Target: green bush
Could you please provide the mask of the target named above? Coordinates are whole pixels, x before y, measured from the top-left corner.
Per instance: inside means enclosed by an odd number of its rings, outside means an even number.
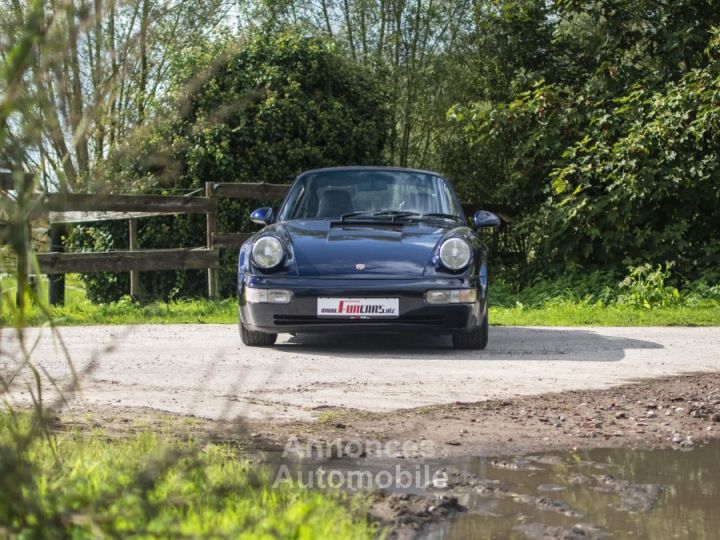
[[[635,309],[652,309],[684,306],[689,307],[701,305],[706,307],[715,304],[720,310],[720,285],[717,275],[710,273],[698,281],[684,281],[678,273],[673,273],[674,264],[668,262],[664,265],[653,266],[648,264],[635,267],[629,267],[624,277],[614,272],[573,273],[554,279],[537,279],[529,286],[520,288],[502,280],[492,282],[490,300],[492,305],[502,307],[536,308],[540,309],[559,305],[612,306],[622,306]]]
[[[664,268],[660,266],[654,268],[648,264],[635,267],[631,267],[628,276],[618,285],[624,292],[617,297],[617,303],[650,309],[654,307],[666,307],[680,302],[680,294],[677,288],[666,284],[671,275],[671,264],[666,264]]]
[[[83,252],[100,252],[127,249],[127,233],[116,224],[98,223],[72,227],[65,242],[72,251]],[[82,277],[87,296],[91,301],[96,303],[117,301],[129,292],[129,273],[114,273],[104,272],[102,273],[84,274]]]
[[[626,267],[675,261],[678,272],[694,281],[720,265],[720,207],[717,203],[720,174],[720,9],[706,0],[682,0],[660,4],[647,0],[576,1],[541,3],[530,0],[510,0],[476,10],[477,28],[468,62],[487,76],[479,79],[474,95],[467,96],[449,111],[450,135],[438,146],[442,168],[458,182],[463,193],[507,213],[513,222],[509,236],[521,261],[513,266],[513,280],[526,285],[536,278],[605,270],[623,272]]]
[[[155,193],[172,193],[202,190],[206,181],[288,183],[303,170],[325,166],[382,163],[388,122],[382,85],[370,71],[346,59],[330,40],[290,29],[272,34],[259,34],[244,42],[188,49],[181,58],[173,58],[172,102],[164,106],[155,125],[139,130],[125,146],[111,156],[104,170],[107,185],[114,189]],[[141,248],[193,247],[205,245],[205,227],[203,216],[176,216],[140,220],[138,241]],[[200,296],[207,289],[204,272],[141,273],[141,285],[148,297],[169,298]],[[258,230],[248,219],[249,211],[257,206],[277,204],[277,201],[241,201],[219,200],[218,231],[231,232]],[[91,298],[109,302],[124,294],[106,274],[86,279]],[[220,285],[223,296],[234,295],[237,250],[225,250],[221,256]],[[116,225],[92,224],[93,228],[120,232]],[[72,249],[82,249],[82,242],[72,243]]]

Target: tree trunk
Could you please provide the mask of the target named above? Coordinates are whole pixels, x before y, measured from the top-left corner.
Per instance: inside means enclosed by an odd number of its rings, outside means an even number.
[[[83,121],[84,110],[82,88],[78,50],[78,28],[76,20],[77,13],[74,3],[70,2],[67,7],[68,39],[68,46],[69,52],[68,61],[71,74],[71,88],[69,92],[70,116],[71,127],[75,144],[75,150],[79,176],[85,176],[89,171],[89,158],[87,134],[87,129]]]
[[[147,35],[149,18],[150,4],[150,0],[143,0],[142,8],[140,36],[139,40],[140,50],[140,60],[141,64],[140,79],[137,100],[138,124],[144,124],[145,116],[146,91],[148,79]]]
[[[354,61],[357,61],[356,51],[353,37],[352,26],[351,13],[350,11],[349,0],[343,0],[344,10],[344,15],[347,31],[348,39],[352,57]]]

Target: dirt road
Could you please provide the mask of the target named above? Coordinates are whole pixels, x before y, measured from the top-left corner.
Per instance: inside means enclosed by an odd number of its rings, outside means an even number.
[[[121,327],[67,327],[59,330],[77,371],[83,374],[81,399],[87,407],[146,407],[209,418],[237,417],[298,420],[312,417],[328,405],[382,411],[460,401],[467,402],[532,395],[556,391],[605,388],[639,378],[657,377],[689,372],[720,371],[720,328],[552,328],[492,327],[487,351],[453,351],[447,338],[407,336],[280,337],[277,346],[266,350],[242,347],[234,325],[145,325]],[[27,336],[37,363],[51,376],[62,382],[70,381],[70,369],[56,340],[51,339],[49,330],[30,329]],[[2,330],[1,362],[10,367],[17,361],[17,343],[9,330]]]

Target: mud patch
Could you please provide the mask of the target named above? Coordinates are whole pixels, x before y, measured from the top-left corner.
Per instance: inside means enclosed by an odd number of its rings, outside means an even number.
[[[467,511],[467,508],[459,504],[457,498],[445,495],[425,496],[406,494],[376,494],[368,516],[382,527],[390,530],[389,538],[396,539],[409,539],[416,538],[422,529],[428,525],[439,521],[451,519]]]

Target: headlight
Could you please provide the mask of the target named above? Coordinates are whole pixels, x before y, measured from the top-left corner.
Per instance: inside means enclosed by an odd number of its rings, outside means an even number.
[[[441,245],[439,254],[440,260],[444,266],[451,270],[459,270],[467,266],[471,258],[471,249],[467,242],[459,238],[452,238],[447,240]]]
[[[269,269],[278,265],[282,260],[284,253],[283,247],[279,239],[273,236],[263,236],[255,242],[252,248],[252,257],[255,264],[261,268],[265,269]]]

